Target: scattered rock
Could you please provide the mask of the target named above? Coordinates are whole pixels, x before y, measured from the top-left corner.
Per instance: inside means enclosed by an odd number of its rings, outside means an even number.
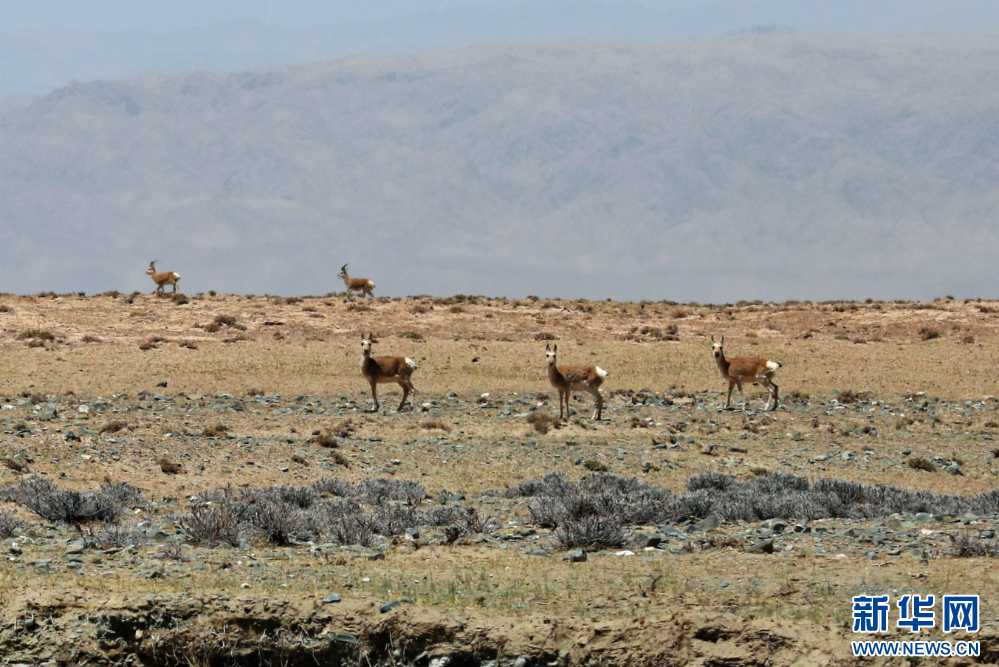
[[[386,613],[399,606],[403,603],[408,603],[411,601],[404,599],[384,603],[379,609],[381,613]]]

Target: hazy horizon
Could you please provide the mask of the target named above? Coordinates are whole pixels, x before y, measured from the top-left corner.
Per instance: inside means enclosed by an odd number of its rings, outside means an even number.
[[[539,43],[581,39],[649,44],[740,33],[791,33],[858,35],[897,35],[927,33],[999,34],[999,11],[992,0],[915,0],[873,0],[865,3],[822,0],[373,0],[367,3],[291,0],[287,3],[179,0],[175,3],[116,0],[97,4],[80,0],[27,2],[0,3],[0,95],[44,94],[75,81],[111,80],[153,74],[179,74],[197,69],[222,75],[250,68],[303,64],[358,55],[386,55],[447,50],[491,43]]]
[[[357,276],[374,279],[377,295],[452,294],[704,302],[981,297],[997,276],[993,250],[999,238],[998,88],[983,84],[999,79],[999,55],[991,38],[912,36],[883,38],[745,35],[646,46],[595,42],[483,46],[448,52],[369,57],[216,75],[201,72],[69,85],[45,96],[0,99],[0,290],[24,293],[152,289],[144,270],[154,258],[160,270],[178,271],[187,292],[322,294],[343,289],[335,274],[345,262]]]
[[[999,69],[992,33],[999,32],[999,11],[992,2],[759,0],[518,1],[382,0],[371,3],[115,2],[3,3],[0,13],[0,292],[151,291],[147,262],[181,273],[184,291],[303,294],[341,291],[340,264],[376,281],[378,295],[453,294],[692,301],[979,298],[997,280],[991,249],[999,239],[999,158],[996,147]]]

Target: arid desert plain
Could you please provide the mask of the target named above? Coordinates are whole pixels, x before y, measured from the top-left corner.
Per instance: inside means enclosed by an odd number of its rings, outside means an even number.
[[[981,600],[980,663],[999,662],[999,492],[999,303],[983,301],[689,304],[468,297],[354,298],[113,294],[0,296],[0,655],[2,664],[241,665],[489,665],[851,665],[851,597],[870,594],[900,595],[978,594]],[[711,355],[710,336],[723,336],[727,355],[778,360],[779,408],[764,413],[764,391],[751,386],[724,411],[726,384]],[[547,379],[544,346],[558,343],[560,364],[597,364],[605,370],[603,421],[591,421],[592,397],[575,391],[570,420],[558,424],[558,398]],[[379,385],[380,412],[374,414],[361,369],[360,333],[375,333],[374,354],[407,356],[416,362],[413,404],[398,413],[399,387]]]

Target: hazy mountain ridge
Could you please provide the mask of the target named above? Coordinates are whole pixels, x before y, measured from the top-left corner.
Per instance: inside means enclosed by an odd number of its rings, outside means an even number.
[[[800,32],[880,35],[934,32],[999,33],[999,14],[993,0],[868,0],[862,3],[825,0],[705,0],[680,3],[673,0],[557,0],[487,3],[480,0],[466,0],[464,7],[457,3],[408,3],[413,9],[383,6],[370,12],[339,12],[333,2],[322,12],[313,4],[306,7],[291,3],[287,16],[313,16],[312,25],[290,27],[248,20],[226,21],[194,28],[96,31],[76,29],[0,30],[0,94],[45,93],[72,80],[116,79],[153,73],[174,74],[199,69],[223,74],[253,67],[308,63],[356,55],[386,55],[454,49],[496,42],[545,42],[576,39],[615,40],[649,43],[740,33]]]
[[[333,276],[343,262],[377,280],[379,293],[449,292],[713,300],[939,295],[946,291],[988,294],[999,202],[999,52],[985,37],[820,38],[790,35],[733,37],[651,46],[605,43],[478,47],[454,52],[350,59],[218,76],[202,73],[69,85],[41,98],[0,98],[0,289],[11,291],[128,289],[145,286],[144,263],[158,258],[161,268],[180,271],[184,289],[318,294],[339,287]]]

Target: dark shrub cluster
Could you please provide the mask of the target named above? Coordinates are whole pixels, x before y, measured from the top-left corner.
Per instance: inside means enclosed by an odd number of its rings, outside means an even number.
[[[12,512],[6,511],[0,511],[0,538],[6,538],[16,536],[23,526],[23,522],[17,519]]]
[[[412,504],[418,504],[426,495],[426,490],[419,484],[413,481],[379,478],[371,478],[360,481],[357,485],[355,494],[364,504],[380,505],[390,500],[406,502]]]
[[[82,530],[89,546],[105,549],[110,548],[117,548],[121,549],[133,546],[140,546],[146,544],[148,540],[144,531],[135,525],[122,523],[103,523],[96,529],[83,528]]]
[[[532,522],[542,527],[554,529],[557,538],[564,547],[597,545],[604,546],[619,546],[624,540],[624,525],[651,523],[670,519],[669,509],[675,496],[671,492],[638,479],[603,473],[585,476],[578,485],[573,483],[560,473],[551,473],[538,482],[522,483],[514,493],[533,497],[526,507]]]
[[[248,527],[246,516],[247,503],[226,500],[216,504],[209,503],[196,505],[189,514],[180,517],[177,523],[182,534],[193,542],[213,546],[221,544],[239,545],[241,535]]]
[[[97,521],[108,523],[116,523],[124,509],[142,504],[141,491],[127,482],[121,482],[104,484],[99,491],[82,492],[60,489],[47,479],[41,478],[32,478],[6,488],[0,491],[0,498],[20,504],[41,517],[53,523],[76,524]]]
[[[336,477],[325,477],[308,486],[283,486],[241,490],[225,487],[195,496],[191,512],[178,518],[178,526],[187,539],[197,543],[238,545],[241,539],[261,537],[274,544],[284,545],[305,539],[321,539],[340,544],[371,545],[377,537],[385,538],[400,535],[413,528],[432,525],[455,529],[462,535],[491,531],[497,528],[490,518],[482,518],[473,510],[452,506],[436,506],[425,512],[419,506],[427,492],[420,484],[405,480],[374,478],[362,480],[355,485]]]
[[[949,536],[951,540],[951,552],[954,557],[994,557],[999,556],[999,540],[994,538],[988,539],[966,533],[962,533],[955,536]]]
[[[565,546],[601,545],[614,547],[622,543],[624,527],[702,519],[712,514],[724,521],[759,521],[768,519],[805,520],[824,518],[876,518],[898,513],[912,514],[925,512],[937,515],[958,515],[966,512],[993,514],[999,511],[999,491],[964,497],[885,486],[872,486],[850,481],[822,479],[813,482],[804,477],[782,473],[773,473],[742,480],[710,470],[688,478],[686,493],[677,494],[639,479],[604,473],[585,476],[577,485],[560,473],[550,474],[541,479],[522,482],[506,491],[506,497],[530,497],[527,509],[532,523],[556,531],[556,537]]]

